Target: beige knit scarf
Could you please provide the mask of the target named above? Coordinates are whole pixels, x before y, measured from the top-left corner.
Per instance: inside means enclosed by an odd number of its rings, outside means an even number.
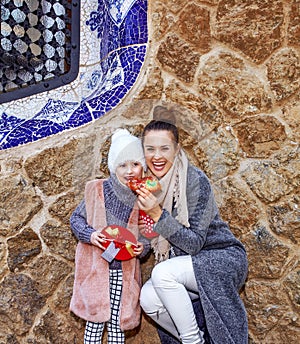
[[[186,190],[187,178],[188,160],[184,151],[180,149],[175,159],[171,168],[165,176],[159,180],[162,187],[161,191],[155,193],[162,208],[166,210],[172,215],[172,208],[174,202],[177,213],[176,219],[184,226],[189,227],[188,217],[189,217],[187,206]],[[151,240],[151,245],[154,251],[156,262],[159,262],[168,259],[169,255],[170,245],[168,241],[161,234],[159,236]]]

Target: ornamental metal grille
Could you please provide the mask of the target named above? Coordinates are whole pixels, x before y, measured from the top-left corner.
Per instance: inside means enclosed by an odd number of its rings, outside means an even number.
[[[64,85],[74,80],[78,73],[79,65],[79,29],[80,25],[79,16],[79,1],[67,0],[1,0],[1,23],[0,46],[0,103],[23,97]]]

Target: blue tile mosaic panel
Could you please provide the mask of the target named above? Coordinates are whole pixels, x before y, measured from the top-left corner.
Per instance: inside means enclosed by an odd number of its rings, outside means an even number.
[[[87,3],[82,1],[82,18],[84,30],[81,40],[81,60],[85,61],[79,71],[79,76],[75,82],[63,87],[20,100],[14,101],[0,105],[0,149],[7,149],[38,140],[57,133],[83,125],[102,116],[118,105],[135,83],[142,67],[146,54],[148,36],[147,25],[147,0],[91,0]]]

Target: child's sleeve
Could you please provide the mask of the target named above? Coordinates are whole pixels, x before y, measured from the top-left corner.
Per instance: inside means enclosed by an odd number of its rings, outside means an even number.
[[[139,243],[140,242],[144,245],[144,249],[142,253],[137,257],[141,259],[145,257],[146,257],[151,250],[151,244],[150,240],[141,235],[140,235],[138,239]]]
[[[88,225],[87,220],[86,208],[84,199],[82,200],[78,206],[76,208],[72,214],[70,218],[70,223],[72,231],[78,240],[84,243],[90,243],[91,234],[95,231],[92,227]]]

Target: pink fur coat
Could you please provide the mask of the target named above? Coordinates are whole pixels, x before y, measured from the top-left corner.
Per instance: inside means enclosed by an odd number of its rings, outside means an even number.
[[[71,298],[70,310],[83,319],[94,322],[105,322],[109,320],[111,315],[110,304],[109,277],[109,267],[108,262],[101,257],[102,250],[91,244],[87,244],[79,242],[77,246],[75,260],[75,276],[72,299]],[[139,303],[139,299],[141,284],[141,280],[139,259],[134,258],[122,262],[123,282],[120,311],[120,325],[122,330],[127,330],[135,328],[139,325],[141,311]],[[85,199],[88,224],[96,229],[102,229],[107,225],[106,220],[103,190],[103,180],[95,180],[87,183],[85,191]],[[130,216],[128,228],[138,237],[138,209],[134,208]]]

